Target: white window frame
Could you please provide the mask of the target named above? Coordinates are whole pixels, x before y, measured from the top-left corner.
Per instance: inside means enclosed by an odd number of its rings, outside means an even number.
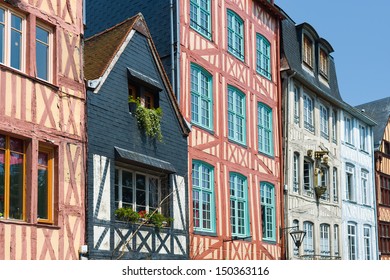
[[[371,227],[368,225],[364,225],[363,229],[364,249],[364,259],[367,260],[372,260],[372,254],[371,237]]]
[[[362,198],[362,204],[365,205],[370,205],[369,189],[368,182],[369,182],[368,180],[369,174],[367,170],[361,170],[361,180]]]
[[[331,255],[330,238],[330,225],[328,224],[321,224],[320,227],[320,255],[323,256],[329,256]]]
[[[132,202],[127,202],[132,204],[131,208],[135,211],[140,212],[137,209],[137,200],[136,202],[137,194],[136,175],[145,176],[145,180],[146,184],[145,189],[145,211],[148,212],[150,211],[150,203],[149,199],[150,185],[149,180],[150,178],[157,179],[158,184],[157,185],[157,192],[158,190],[157,197],[158,207],[156,207],[161,214],[161,204],[160,206],[161,198],[161,179],[160,177],[143,172],[135,171],[131,169],[120,167],[115,167],[115,171],[118,171],[118,185],[114,187],[118,187],[118,200],[115,199],[115,204],[119,204],[115,208],[119,208],[126,207],[123,201],[123,183],[122,179],[123,171],[130,173],[132,173],[132,191],[133,195]]]
[[[300,185],[299,183],[300,179],[300,154],[296,152],[294,152],[293,155],[293,192],[295,193],[299,193]]]
[[[348,163],[346,165],[346,175],[345,179],[346,195],[346,199],[349,201],[355,202],[356,200],[356,192],[354,184],[355,182],[354,177],[355,179],[355,167],[352,165]]]
[[[329,109],[323,105],[321,103],[320,106],[320,129],[321,137],[325,138],[325,139],[329,140]]]
[[[361,151],[367,152],[367,127],[363,125],[359,125],[359,147]]]
[[[348,223],[347,226],[347,237],[348,241],[347,245],[348,251],[348,259],[351,260],[356,260],[358,259],[358,255],[357,232],[357,225],[353,223]]]
[[[313,255],[315,254],[314,241],[314,225],[312,222],[306,221],[303,224],[303,229],[306,233],[306,235],[303,241],[303,247],[304,255]]]
[[[0,9],[4,10],[4,24],[3,22],[4,30],[4,43],[3,47],[4,55],[3,61],[0,60],[0,64],[2,64],[21,72],[25,72],[26,54],[26,18],[24,15],[13,10],[0,5]],[[20,59],[20,69],[11,66],[11,45],[10,47],[11,41],[11,25],[12,15],[19,17],[21,20],[21,44],[22,44],[21,48]]]
[[[303,94],[304,110],[303,114],[304,120],[304,127],[309,131],[313,133],[314,133],[315,129],[314,122],[314,99],[307,94],[305,93]]]
[[[347,116],[345,116],[344,119],[344,142],[348,144],[353,145],[353,119]]]

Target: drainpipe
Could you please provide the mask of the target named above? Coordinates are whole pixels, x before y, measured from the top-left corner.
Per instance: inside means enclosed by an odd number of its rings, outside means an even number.
[[[170,29],[171,33],[170,35],[171,43],[170,41],[171,49],[171,79],[172,87],[175,93],[175,58],[174,56],[175,52],[174,47],[175,49],[174,36],[174,11],[173,0],[170,0]]]
[[[376,248],[376,254],[377,260],[380,260],[379,249],[379,222],[378,224],[379,217],[378,215],[377,208],[379,204],[377,198],[377,194],[379,183],[378,185],[376,184],[377,180],[377,171],[379,171],[379,165],[377,168],[377,161],[380,159],[376,159],[375,153],[374,142],[373,127],[371,127],[371,150],[374,154],[372,155],[373,167],[373,172],[374,174],[373,179],[371,183],[374,187],[373,196],[374,213],[375,221],[375,232],[376,240],[375,244]]]
[[[290,166],[288,163],[288,155],[289,151],[288,144],[288,133],[289,135],[288,126],[289,114],[290,110],[289,105],[289,96],[292,80],[296,73],[295,71],[286,77],[285,82],[285,91],[286,92],[282,91],[282,95],[285,94],[285,98],[282,97],[282,100],[284,100],[284,109],[283,107],[284,123],[283,127],[284,133],[283,137],[284,139],[284,167],[285,171],[284,178],[284,186],[287,186],[286,196],[283,191],[284,203],[284,222],[283,227],[289,227],[288,216],[288,203],[289,187],[286,182],[289,182],[289,169],[286,167]],[[288,237],[283,233],[282,237],[284,241],[285,250],[286,251],[282,253],[285,254],[285,259],[288,259],[290,257],[289,247]]]
[[[180,80],[181,82],[180,75],[181,71],[180,66],[180,57],[181,53],[180,48],[180,1],[176,0],[176,33],[177,31],[176,38],[176,71],[177,75],[176,84],[177,82],[176,89],[177,89],[176,94],[177,100],[180,105]]]

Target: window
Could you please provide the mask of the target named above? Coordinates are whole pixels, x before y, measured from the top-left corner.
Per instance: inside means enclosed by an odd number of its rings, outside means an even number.
[[[138,212],[142,211],[151,212],[157,209],[160,211],[166,209],[161,209],[160,202],[162,197],[165,197],[162,188],[162,182],[159,177],[118,167],[116,167],[115,172],[115,208],[129,207]]]
[[[50,42],[51,32],[44,28],[37,26],[36,29],[36,59],[37,77],[44,80],[49,81],[51,77],[50,76],[51,49]]]
[[[352,145],[353,144],[352,139],[353,141],[353,129],[352,120],[350,118],[346,117],[344,119],[344,138],[345,142]]]
[[[211,22],[210,13],[211,9],[210,4],[210,0],[191,0],[190,3],[190,26],[201,34],[210,39],[211,37]]]
[[[330,226],[327,224],[321,224],[320,227],[320,255],[323,256],[330,256]]]
[[[306,231],[306,235],[304,239],[303,244],[304,255],[314,255],[314,238],[313,227],[313,223],[309,222],[304,222],[303,225],[304,231]]]
[[[263,240],[272,241],[276,241],[276,226],[275,199],[274,186],[269,183],[263,182],[260,184],[261,192],[261,202],[262,224],[262,228]]]
[[[299,88],[298,87],[294,85],[294,122],[295,124],[299,124],[300,118],[300,108],[299,104],[300,96]]]
[[[334,110],[333,109],[332,116],[332,139],[334,143],[337,143],[337,112]]]
[[[322,76],[326,78],[328,77],[328,56],[326,52],[322,49],[320,49],[320,53],[319,70],[321,71],[319,71]]]
[[[346,167],[346,199],[350,201],[355,201],[355,194],[353,178],[354,178],[354,167],[351,165],[347,164]]]
[[[326,189],[325,193],[322,194],[320,198],[324,200],[328,200],[329,202],[329,169],[327,166],[323,165],[322,167],[321,165],[321,173],[322,171],[321,177],[320,186],[325,187],[326,187]]]
[[[249,218],[247,200],[247,181],[245,177],[237,173],[230,173],[230,202],[231,224],[232,236],[241,237],[247,237],[249,234]]]
[[[381,141],[383,142],[383,153],[389,155],[390,155],[390,142],[389,142],[385,140]]]
[[[303,62],[311,68],[313,68],[313,43],[311,39],[308,36],[304,35],[303,38]]]
[[[313,163],[310,159],[306,158],[304,159],[303,174],[303,180],[304,190],[304,194],[312,197],[313,195]]]
[[[0,63],[4,64],[11,67],[19,70],[23,70],[24,58],[23,60],[24,46],[24,18],[14,12],[0,7]]]
[[[244,58],[244,23],[243,21],[237,14],[230,10],[229,9],[227,13],[228,37],[228,51],[235,56],[241,60],[245,59]]]
[[[268,155],[273,155],[273,139],[272,134],[273,136],[272,129],[273,131],[272,124],[273,126],[272,115],[272,109],[266,105],[262,103],[258,103],[258,142],[259,152],[264,153]]]
[[[53,223],[53,191],[54,177],[53,170],[54,166],[53,159],[53,150],[45,147],[40,147],[38,154],[38,185],[37,183],[38,190],[38,196],[37,214],[38,222],[49,223]]]
[[[271,63],[270,48],[270,44],[268,40],[266,38],[259,34],[258,33],[256,37],[257,55],[257,72],[269,79],[271,79]]]
[[[132,100],[136,100],[140,102],[140,106],[141,105],[148,109],[155,109],[159,107],[159,95],[157,90],[154,90],[150,88],[142,86],[142,85],[134,83],[131,81],[129,81],[128,86],[128,101]]]
[[[360,145],[359,147],[361,151],[367,151],[367,145],[366,140],[367,142],[366,137],[367,137],[366,128],[365,126],[359,125],[359,129],[360,135],[359,140],[360,138],[359,145]]]
[[[299,159],[299,153],[295,152],[294,151],[293,160],[293,191],[294,193],[298,193],[299,191],[299,180],[300,176]]]
[[[303,111],[304,117],[304,127],[311,132],[314,132],[314,121],[313,116],[314,106],[314,102],[312,98],[305,94],[303,95],[304,103],[304,113]]]
[[[211,232],[215,232],[215,209],[214,186],[214,171],[213,167],[207,164],[195,160],[192,164],[192,168],[193,210],[193,219],[194,229],[200,231]]]
[[[370,226],[364,226],[364,259],[366,260],[370,260],[372,259],[371,254],[371,230]]]
[[[24,203],[25,197],[24,189],[25,181],[25,176],[24,172],[25,166],[25,144],[23,140],[16,138],[0,134],[0,211],[5,219],[12,219],[23,220],[25,215]]]
[[[368,172],[363,170],[362,169],[361,175],[361,179],[362,197],[362,202],[364,205],[368,205],[370,204],[369,202],[368,177]]]
[[[195,65],[191,65],[191,118],[192,122],[203,127],[208,129],[212,129],[212,79],[211,75],[201,68]]]
[[[338,201],[338,182],[337,169],[335,166],[333,169],[333,202],[337,203]]]
[[[348,242],[348,259],[351,260],[356,260],[357,258],[357,246],[356,225],[354,224],[349,223],[347,226]]]
[[[229,139],[236,141],[240,143],[245,144],[246,140],[245,133],[246,133],[245,106],[245,95],[238,90],[234,88],[229,86],[228,89],[228,133]]]
[[[380,175],[380,189],[381,193],[379,203],[386,206],[390,206],[390,177],[382,175]]]
[[[321,136],[326,139],[329,140],[329,109],[322,105],[320,105],[320,126]]]
[[[339,250],[339,227],[338,225],[334,225],[334,239],[333,244],[334,254],[335,256],[339,256],[340,255]]]
[[[379,249],[383,256],[383,254],[389,255],[390,253],[390,223],[381,221],[379,221]]]

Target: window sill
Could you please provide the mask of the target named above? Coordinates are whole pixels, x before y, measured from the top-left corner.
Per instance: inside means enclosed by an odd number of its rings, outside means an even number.
[[[215,132],[211,129],[213,128],[208,128],[196,123],[191,122],[191,126],[196,127],[196,128],[206,132],[214,136]]]
[[[271,159],[275,159],[275,156],[272,154],[268,154],[264,152],[258,151],[258,154],[269,158]]]
[[[200,35],[209,41],[212,41],[212,36],[210,31],[209,33],[210,35],[209,36],[203,33],[192,26],[191,25],[190,23],[190,28],[198,34]]]
[[[370,155],[370,153],[368,151],[360,149],[360,152],[366,155]]]
[[[14,225],[26,226],[31,227],[44,228],[53,229],[57,230],[61,228],[60,226],[47,223],[31,223],[24,221],[20,220],[16,220],[0,218],[0,223]]]
[[[214,232],[210,232],[202,231],[198,229],[199,230],[194,230],[193,233],[195,235],[206,236],[215,237],[219,236]]]
[[[243,148],[247,149],[248,148],[246,144],[241,143],[235,140],[228,138],[228,142],[232,144],[235,144],[242,147]]]
[[[356,150],[356,148],[353,144],[343,141],[345,142],[342,142],[344,145],[352,149]]]
[[[34,77],[27,74],[21,71],[5,65],[4,64],[0,64],[0,69],[3,69],[12,73],[23,77],[31,80],[37,83],[42,84],[51,88],[56,91],[60,90],[59,89],[59,87],[51,83],[46,81],[39,78]]]

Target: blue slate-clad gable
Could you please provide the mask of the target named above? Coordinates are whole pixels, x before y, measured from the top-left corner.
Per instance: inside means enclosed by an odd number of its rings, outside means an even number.
[[[146,159],[154,158],[159,162],[167,162],[167,175],[173,172],[180,177],[187,178],[187,137],[181,126],[167,88],[153,54],[147,38],[139,32],[135,32],[98,91],[94,94],[93,89],[89,89],[87,95],[87,107],[88,155],[88,205],[87,210],[88,224],[87,235],[91,259],[105,259],[112,258],[111,252],[99,249],[100,244],[93,244],[99,236],[95,236],[95,226],[106,227],[107,232],[103,233],[112,237],[118,224],[114,216],[114,178],[116,160],[121,160],[117,153],[122,149],[133,152],[128,154],[137,155],[141,158]],[[161,122],[161,128],[163,137],[162,142],[146,136],[143,130],[138,128],[137,121],[134,114],[129,113],[128,102],[128,91],[129,69],[133,69],[152,80],[160,86],[159,97],[159,105],[162,109],[163,115]],[[94,206],[94,195],[96,195],[96,188],[101,187],[94,184],[95,171],[94,160],[95,155],[107,158],[111,164],[105,166],[110,178],[110,205],[105,207],[111,207],[111,221],[99,219],[97,214],[93,212]],[[182,259],[188,257],[186,245],[178,245],[183,254],[176,253],[160,254],[156,252],[148,254],[133,252],[125,257],[134,259],[150,258],[155,259]],[[172,227],[168,229],[160,229],[164,234],[168,233],[175,240],[176,236],[184,236],[188,239],[187,232]],[[157,234],[153,229],[147,228],[146,231],[152,232],[153,244],[158,241]],[[187,197],[181,203],[183,208],[187,208]],[[171,245],[179,243],[179,241],[171,241]],[[115,246],[111,241],[110,246]],[[168,190],[172,191],[171,185]]]

